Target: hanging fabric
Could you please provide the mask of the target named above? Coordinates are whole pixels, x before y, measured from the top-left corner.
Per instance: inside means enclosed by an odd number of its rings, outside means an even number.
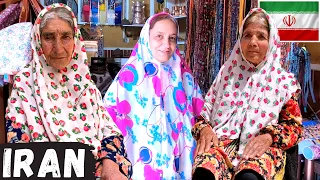
[[[301,108],[306,114],[308,107],[308,100],[310,96],[313,103],[316,103],[316,99],[314,93],[311,76],[311,65],[310,54],[307,49],[306,47],[299,47],[299,43],[298,43],[292,42],[294,43],[282,43],[282,53],[283,57],[281,58],[284,62],[282,66],[290,72],[292,72],[298,80],[301,86],[301,94],[299,100],[299,104],[300,104],[302,108]]]
[[[212,81],[212,67],[211,60],[213,56],[213,50],[212,52],[215,30],[215,21],[216,17],[214,16],[216,8],[216,4],[214,0],[203,0],[195,1],[189,0],[187,6],[187,13],[188,11],[187,20],[188,25],[187,30],[187,43],[185,47],[185,51],[187,62],[193,70],[194,75],[198,82],[202,90],[208,89]]]
[[[236,42],[237,38],[238,26],[238,19],[239,13],[237,13],[239,10],[239,1],[237,0],[229,0],[228,2],[226,20],[227,18],[226,27],[225,40],[225,53],[224,51],[225,57],[223,63],[228,59]]]
[[[40,12],[43,8],[43,7],[39,2],[38,0],[22,0],[22,10],[19,18],[19,22],[34,22],[36,18]],[[31,5],[31,9],[30,7]]]
[[[258,6],[258,0],[251,0],[251,10],[253,8],[257,8]]]
[[[216,8],[216,15],[215,28],[216,28],[214,36],[214,42],[215,42],[213,51],[214,53],[214,55],[212,59],[213,64],[213,77],[208,85],[205,89],[206,90],[205,92],[209,89],[214,79],[218,73],[220,69],[222,63],[223,51],[223,29],[224,9],[224,0],[218,0],[217,3],[218,1]]]
[[[311,75],[311,69],[310,58],[310,54],[305,47],[299,49],[303,53],[304,57],[304,67],[301,68],[304,68],[303,74],[303,78],[302,95],[302,102],[303,108],[306,113],[307,110],[308,102],[308,98],[311,94],[311,96],[313,103],[316,103],[316,101],[312,84]]]
[[[189,65],[191,69],[193,69],[191,61],[191,49],[192,48],[194,43],[192,43],[194,38],[193,37],[193,32],[195,27],[193,25],[195,20],[193,16],[193,13],[195,16],[194,1],[192,0],[187,0],[186,5],[187,5],[186,8],[187,15],[186,22],[187,25],[186,30],[186,36],[185,51],[184,49],[185,55],[185,60],[188,65]]]
[[[186,36],[187,42],[185,46],[186,61],[189,64],[202,91],[205,92],[209,89],[221,66],[228,58],[237,39],[239,12],[239,0],[198,0],[200,1],[187,0],[187,21]]]
[[[286,64],[286,59],[288,55],[289,51],[290,53],[291,43],[287,42],[281,42],[281,54],[280,63],[281,63],[283,68],[287,70],[289,68],[289,64]]]
[[[291,43],[291,48],[286,59],[286,64],[288,64],[289,65],[288,70],[288,71],[293,73],[298,79],[299,76],[299,69],[300,69],[298,57],[299,50],[298,49],[298,45],[295,44],[297,43]]]
[[[1,12],[0,13],[0,30],[17,22],[19,18],[19,16],[21,12],[21,8],[19,4],[10,4],[6,9]]]

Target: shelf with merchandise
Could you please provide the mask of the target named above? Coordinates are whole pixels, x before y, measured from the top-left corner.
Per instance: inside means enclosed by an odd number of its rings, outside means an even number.
[[[145,25],[143,24],[128,24],[126,25],[121,25],[124,27],[141,27],[141,28]]]
[[[113,0],[113,5],[108,5],[109,0],[78,0],[77,6],[78,6],[77,16],[78,24],[80,25],[91,24],[103,26],[117,26],[121,25],[121,21],[124,16],[125,13],[123,12],[124,8],[124,4],[126,4],[122,2],[126,2],[129,0]]]
[[[143,24],[125,24],[120,26],[127,27],[142,27],[145,25]],[[179,19],[186,18],[186,16],[174,16],[175,19]]]
[[[100,25],[105,26],[120,25],[124,27],[143,27],[143,24],[135,24],[121,25],[121,23],[117,24],[112,23],[108,23],[108,17],[112,17],[116,16],[115,12],[108,14],[103,15],[101,8],[105,10],[107,5],[103,4],[100,4],[101,1],[95,0],[90,0],[92,1],[86,0],[79,0],[77,4],[78,8],[77,15],[78,23],[79,25],[92,24]],[[92,3],[95,2],[99,4],[97,10],[100,13],[96,14],[99,16],[99,22],[95,23],[94,22],[90,22],[92,18],[90,20],[90,15],[92,15],[91,11],[92,9],[90,2]],[[122,3],[122,19],[129,19],[130,15],[130,1],[128,0],[124,0],[124,3]],[[150,0],[149,3],[148,7],[149,11],[149,16],[151,16],[155,14],[155,2],[154,0]],[[172,9],[172,7],[177,6],[179,6],[178,5],[172,2],[170,2],[174,0],[170,0],[166,1],[166,6],[168,9]],[[173,15],[175,19],[182,19],[188,17],[184,14],[182,15]],[[177,3],[182,5],[180,6],[184,6],[185,3],[179,3]],[[109,0],[104,0],[106,1],[102,1],[102,2],[106,2]],[[84,8],[84,4],[85,2],[85,6]],[[101,21],[101,17],[103,18]],[[103,23],[104,21],[105,19],[105,23]]]

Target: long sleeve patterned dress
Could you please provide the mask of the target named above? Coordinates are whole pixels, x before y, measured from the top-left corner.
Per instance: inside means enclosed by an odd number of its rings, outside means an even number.
[[[224,139],[219,139],[219,148],[212,147],[208,152],[196,157],[193,169],[200,167],[202,167],[211,171],[217,179],[232,179],[233,176],[244,169],[252,169],[267,179],[280,179],[284,176],[286,154],[285,150],[297,145],[302,135],[301,115],[299,106],[295,97],[292,97],[282,109],[280,113],[279,121],[277,125],[270,125],[260,130],[260,134],[270,133],[273,138],[273,145],[259,158],[240,161],[239,166],[233,168],[230,162],[235,158],[237,158],[237,147],[240,141],[236,140]],[[192,134],[197,141],[199,138],[201,129],[208,126],[213,126],[201,117],[199,117],[197,123],[192,130]]]

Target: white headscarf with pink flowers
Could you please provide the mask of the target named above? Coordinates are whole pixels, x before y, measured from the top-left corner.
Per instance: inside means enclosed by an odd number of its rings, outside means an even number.
[[[222,66],[218,75],[206,96],[206,101],[201,114],[205,119],[209,120],[213,127],[214,132],[221,138],[234,139],[240,139],[240,145],[237,159],[233,160],[233,165],[237,165],[240,158],[247,143],[255,136],[259,135],[260,129],[272,124],[277,124],[280,111],[287,101],[292,97],[293,93],[297,92],[300,88],[293,74],[287,72],[280,66],[280,43],[277,29],[273,21],[267,13],[259,7],[251,10],[244,20],[243,24],[252,13],[258,11],[265,13],[270,27],[269,42],[268,50],[264,60],[257,66],[255,66],[243,58],[239,39],[236,44],[227,62]],[[243,33],[243,25],[241,26],[239,38]]]

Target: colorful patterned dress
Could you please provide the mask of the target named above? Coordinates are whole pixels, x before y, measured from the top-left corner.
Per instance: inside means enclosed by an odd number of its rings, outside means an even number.
[[[261,129],[259,134],[271,133],[273,137],[273,143],[269,150],[260,158],[257,158],[246,161],[240,161],[238,169],[233,169],[233,165],[226,163],[232,161],[238,156],[237,152],[239,144],[238,139],[234,140],[220,138],[219,148],[212,147],[208,153],[196,157],[194,168],[201,167],[208,169],[218,178],[215,179],[232,179],[233,176],[242,170],[247,169],[251,169],[257,172],[267,179],[282,180],[284,173],[286,154],[285,150],[286,150],[298,144],[302,134],[301,115],[299,106],[297,102],[296,98],[292,97],[285,106],[281,109],[278,125],[270,125]],[[195,139],[198,141],[201,129],[207,126],[211,126],[199,115],[198,121],[192,130],[192,133]]]
[[[203,101],[199,86],[195,81],[190,70],[186,65],[184,59],[181,58],[178,48],[167,62],[161,63],[153,58],[149,46],[149,31],[152,17],[148,19],[141,32],[139,41],[136,45],[128,61],[119,72],[106,94],[104,98],[105,107],[123,134],[124,136],[124,143],[128,151],[128,157],[133,165],[133,174],[132,178],[135,180],[152,180],[191,179],[192,164],[194,159],[193,154],[195,147],[195,141],[192,137],[191,131],[192,127],[195,123],[195,117],[199,115],[203,105]]]
[[[104,109],[100,93],[92,81],[87,64],[87,58],[82,38],[77,26],[76,18],[68,6],[61,4],[54,4],[41,11],[34,25],[31,36],[32,40],[31,45],[33,53],[33,60],[15,76],[13,87],[6,112],[6,125],[8,141],[10,143],[45,142],[78,142],[90,145],[94,147],[93,153],[97,161],[97,172],[96,176],[100,176],[101,168],[101,160],[105,158],[111,159],[119,165],[122,173],[129,178],[132,174],[131,163],[126,157],[126,153],[123,143],[123,137],[115,124]],[[68,66],[60,70],[54,68],[47,64],[40,43],[40,23],[45,13],[51,9],[51,8],[63,7],[70,11],[73,18],[75,30],[74,47],[74,52],[71,60]]]
[[[196,157],[193,169],[194,172],[197,167],[203,167],[209,170],[215,175],[216,179],[230,179],[237,173],[244,169],[251,169],[262,175],[266,179],[277,179],[283,177],[286,156],[284,150],[296,145],[301,136],[302,130],[301,122],[302,118],[296,98],[300,91],[300,87],[295,79],[293,74],[287,72],[281,67],[280,60],[280,45],[278,33],[273,21],[265,11],[259,8],[251,10],[242,23],[244,23],[251,14],[257,11],[265,13],[270,27],[269,38],[269,45],[268,50],[264,59],[261,63],[255,66],[243,58],[239,38],[228,60],[222,67],[218,75],[206,96],[204,106],[201,112],[201,117],[193,129],[193,134],[196,140],[199,138],[199,133],[202,128],[210,124],[213,130],[217,135],[220,141],[219,147],[212,147],[209,152]],[[261,158],[242,160],[242,155],[245,147],[252,138],[264,133],[270,133],[273,138],[273,143],[269,150],[263,154]],[[242,26],[240,32],[240,38],[242,35]]]

